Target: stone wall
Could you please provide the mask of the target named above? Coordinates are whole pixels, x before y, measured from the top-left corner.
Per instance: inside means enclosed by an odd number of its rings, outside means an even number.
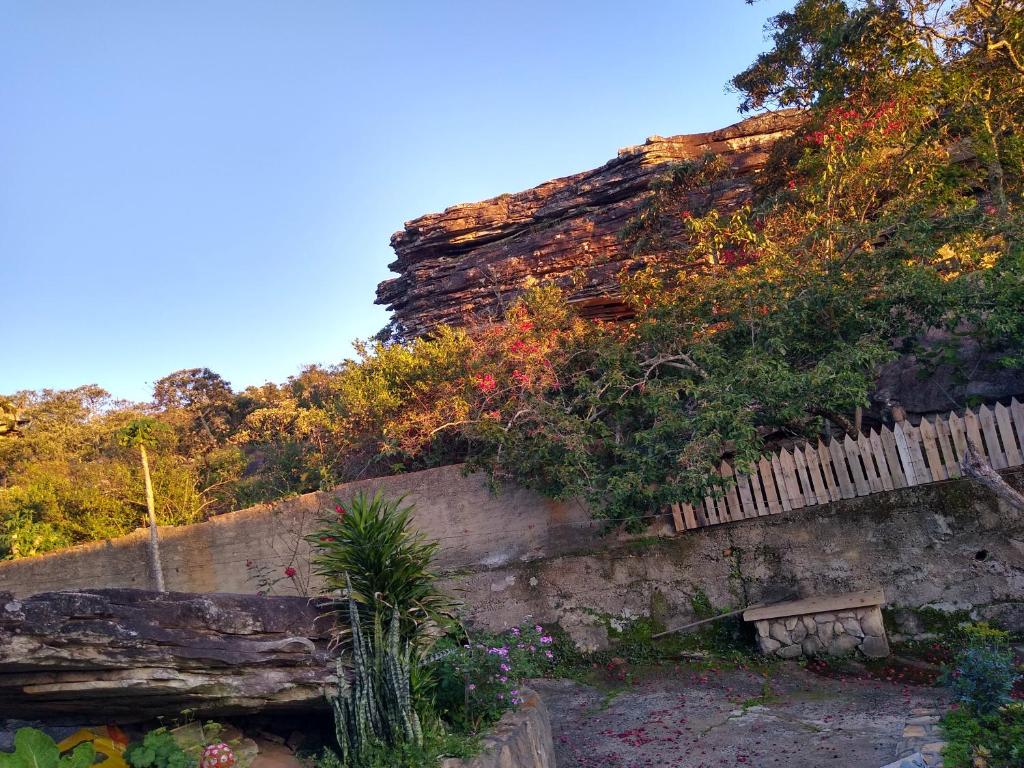
[[[755,622],[760,651],[768,655],[775,655],[782,658],[811,657],[824,655],[845,656],[856,650],[869,658],[883,658],[889,654],[889,647],[880,606],[887,600],[882,588],[855,593],[821,596],[748,609],[743,615],[744,620]]]
[[[531,618],[544,622],[558,621],[585,644],[601,645],[620,623],[648,614],[667,624],[692,620],[694,599],[705,597],[717,608],[883,586],[900,634],[920,634],[923,606],[935,612],[962,611],[1024,630],[1024,519],[982,489],[966,481],[949,481],[668,536],[668,520],[637,539],[603,538],[580,504],[555,504],[523,489],[492,495],[482,477],[464,477],[456,466],[343,486],[334,494],[315,494],[217,517],[204,524],[161,531],[169,589],[188,591],[256,592],[262,585],[281,595],[316,589],[308,574],[308,547],[298,539],[311,528],[318,513],[359,489],[380,488],[390,494],[408,493],[418,526],[441,542],[439,558],[446,584],[458,592],[470,620],[496,630]],[[22,595],[57,589],[147,586],[145,536],[140,534],[32,559],[0,563],[0,590]],[[1024,488],[1024,472],[1005,475],[1017,488]],[[289,562],[299,570],[294,580],[281,575]]]
[[[447,759],[442,764],[442,768],[556,768],[550,718],[546,708],[537,693],[525,687],[522,691],[524,702],[518,709],[507,712],[483,738],[482,753],[470,759]]]

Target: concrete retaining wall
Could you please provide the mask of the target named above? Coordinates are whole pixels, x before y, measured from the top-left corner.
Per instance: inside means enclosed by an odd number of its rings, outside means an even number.
[[[310,493],[280,502],[221,515],[197,525],[161,528],[161,553],[168,590],[192,592],[256,592],[271,583],[275,594],[303,594],[318,587],[309,576],[309,547],[302,539],[315,529],[319,515],[332,512],[337,503],[346,504],[355,492],[380,490],[391,498],[403,495],[415,508],[414,521],[421,530],[440,543],[438,566],[447,570],[498,566],[509,562],[539,558],[589,547],[599,540],[597,526],[580,503],[556,503],[519,487],[495,495],[482,476],[464,476],[460,467],[453,466],[341,485],[331,493]],[[127,537],[92,543],[29,559],[0,562],[0,590],[23,596],[44,591],[90,587],[150,588],[146,548],[148,533],[140,529]],[[291,566],[297,570],[295,578],[284,578],[284,568]]]
[[[316,516],[359,489],[379,488],[389,495],[405,494],[416,506],[415,523],[440,542],[439,565],[464,602],[469,619],[496,630],[529,619],[562,623],[583,645],[605,643],[609,625],[647,614],[669,623],[693,618],[692,602],[705,596],[715,608],[734,607],[756,602],[884,587],[889,607],[932,608],[938,611],[964,610],[1024,630],[1024,518],[969,481],[947,481],[669,536],[668,519],[640,539],[603,538],[581,504],[557,504],[522,489],[492,494],[481,476],[463,476],[457,466],[341,486],[334,494],[311,494],[276,504],[223,515],[199,525],[161,530],[168,588],[185,591],[255,592],[264,588],[281,595],[316,590],[308,575],[309,548],[300,538],[314,527]],[[140,587],[148,585],[144,531],[123,539],[92,544],[38,558],[0,563],[0,590],[23,596],[43,591],[89,587]],[[919,615],[904,611],[905,624],[889,630],[917,635]],[[1024,487],[1024,472],[1006,475],[1019,488]],[[294,579],[282,575],[288,564],[298,569]]]

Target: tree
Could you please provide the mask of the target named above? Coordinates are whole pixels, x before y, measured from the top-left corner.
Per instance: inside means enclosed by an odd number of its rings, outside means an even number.
[[[20,409],[16,408],[11,401],[4,399],[0,399],[0,436],[16,436],[30,425],[31,419],[22,413]]]
[[[161,425],[153,418],[140,418],[132,421],[119,431],[118,440],[123,446],[139,449],[144,480],[150,533],[148,550],[150,559],[150,565],[157,591],[164,592],[165,588],[159,549],[159,538],[147,450],[147,446],[151,447],[156,444],[158,431]]]

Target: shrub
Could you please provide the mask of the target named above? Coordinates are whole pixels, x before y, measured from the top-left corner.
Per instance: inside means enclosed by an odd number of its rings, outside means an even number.
[[[479,635],[460,645],[452,642],[435,656],[434,672],[436,677],[435,700],[438,713],[448,723],[458,729],[476,734],[500,717],[503,712],[522,703],[522,683],[524,679],[542,676],[554,667],[553,636],[547,635],[541,625],[524,625],[499,635],[485,634]]]
[[[145,734],[141,742],[137,741],[129,745],[124,752],[124,758],[132,768],[195,768],[197,762],[195,758],[189,756],[175,740],[166,728],[158,728]]]
[[[979,715],[966,708],[956,709],[945,716],[940,724],[948,743],[943,751],[944,765],[948,768],[969,768],[979,764],[991,768],[1018,768],[1024,764],[1024,704],[1013,703],[990,715]],[[975,757],[980,757],[983,762],[975,763]]]
[[[398,614],[402,638],[410,640],[419,648],[426,647],[441,629],[455,624],[452,614],[453,602],[437,588],[431,562],[438,546],[410,528],[411,505],[402,506],[402,498],[387,501],[379,492],[370,497],[360,491],[347,505],[337,504],[334,511],[322,517],[320,529],[306,539],[316,547],[313,562],[314,572],[323,578],[328,589],[347,592],[359,607],[361,617],[371,626],[375,616]]]
[[[957,658],[955,667],[944,676],[944,680],[951,689],[956,700],[980,715],[990,715],[1011,701],[1011,691],[1018,676],[1014,663],[1013,654],[1009,649],[992,644],[974,644],[967,647]]]

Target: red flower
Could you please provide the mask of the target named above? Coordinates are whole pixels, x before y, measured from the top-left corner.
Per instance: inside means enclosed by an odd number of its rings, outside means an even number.
[[[294,577],[297,573],[296,568],[289,566],[284,569],[284,573],[286,577],[290,578]]]
[[[477,382],[477,386],[480,391],[485,393],[493,391],[497,385],[496,381],[493,375],[490,374],[486,374],[478,378]]]

